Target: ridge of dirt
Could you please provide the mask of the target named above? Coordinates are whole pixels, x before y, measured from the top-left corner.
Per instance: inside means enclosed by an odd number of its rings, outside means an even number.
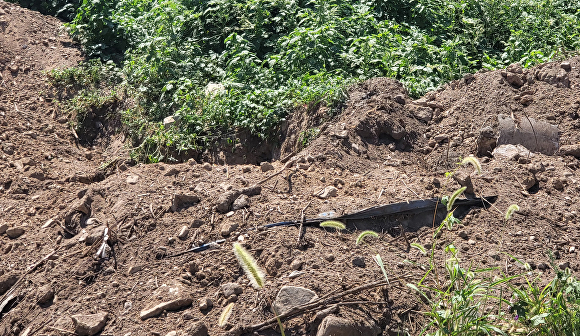
[[[480,267],[498,266],[507,274],[518,274],[523,271],[500,250],[530,264],[547,281],[552,275],[545,251],[554,250],[558,263],[578,274],[579,200],[578,159],[572,156],[550,156],[537,153],[511,160],[490,155],[494,145],[483,141],[498,136],[497,114],[547,121],[560,127],[560,146],[579,143],[580,59],[549,63],[530,69],[512,69],[471,74],[413,102],[399,82],[383,78],[372,79],[351,88],[343,113],[326,123],[324,107],[316,111],[305,109],[289,120],[288,132],[282,135],[280,158],[297,153],[289,162],[272,161],[273,170],[262,171],[261,166],[199,163],[132,165],[120,151],[123,142],[116,140],[107,148],[82,148],[55,103],[37,94],[47,87],[41,72],[54,68],[72,66],[82,58],[58,20],[0,1],[0,148],[0,229],[0,284],[24,276],[16,291],[16,298],[0,312],[0,335],[65,334],[57,329],[73,331],[72,315],[106,312],[109,316],[101,335],[165,335],[174,330],[180,335],[197,335],[191,329],[203,322],[212,336],[227,332],[216,324],[224,306],[236,302],[229,326],[256,323],[272,318],[267,298],[274,299],[282,285],[302,286],[315,291],[318,297],[381,279],[382,273],[372,260],[373,253],[380,253],[391,275],[404,276],[407,282],[418,281],[425,272],[408,261],[426,265],[428,258],[415,249],[408,250],[399,227],[404,226],[408,240],[430,246],[433,224],[402,216],[347,222],[347,231],[340,233],[307,226],[301,245],[297,227],[256,230],[259,225],[314,217],[323,212],[349,213],[376,205],[435,197],[452,192],[460,186],[454,179],[446,180],[444,173],[456,169],[459,159],[478,152],[484,173],[470,176],[477,195],[498,195],[492,207],[468,209],[460,224],[444,235],[436,250],[452,242],[460,249],[461,259]],[[385,336],[403,328],[415,335],[426,306],[399,284],[350,296],[349,300],[371,300],[386,304],[341,306],[334,315],[379,326]],[[231,251],[231,244],[240,240],[267,272],[266,288],[257,292],[249,283]],[[168,298],[166,287],[178,288],[192,303],[173,311],[169,309],[142,321],[141,312]],[[320,321],[313,313],[284,322],[288,335],[315,335]],[[94,258],[106,225],[110,231],[109,259]],[[353,242],[362,229],[375,229],[382,238],[357,247]],[[208,251],[167,257],[190,248],[221,239],[226,241]],[[302,150],[298,134],[318,126],[320,135]],[[506,228],[502,215],[511,203],[521,208]],[[226,298],[221,285],[238,282],[243,292]],[[56,256],[26,275],[27,268],[57,249]],[[21,228],[25,233],[9,238],[5,228]],[[254,185],[285,167],[290,167],[255,189]],[[200,310],[200,301],[211,298],[214,307]],[[320,197],[322,190],[335,188],[336,196]],[[471,167],[457,168],[458,175],[471,173]],[[257,331],[259,335],[275,335],[273,329]],[[232,209],[234,198],[242,208]],[[54,298],[43,300],[52,290]]]

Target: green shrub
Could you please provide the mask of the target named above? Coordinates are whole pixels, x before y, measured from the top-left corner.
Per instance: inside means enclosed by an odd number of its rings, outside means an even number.
[[[322,102],[330,106],[344,99],[344,90],[349,84],[378,76],[393,77],[405,84],[411,96],[417,97],[445,83],[482,68],[497,69],[517,61],[527,66],[562,56],[565,51],[580,49],[580,2],[561,0],[377,0],[355,1],[320,0],[303,1],[285,0],[83,0],[69,29],[81,43],[89,56],[115,60],[123,69],[131,93],[139,105],[126,115],[134,134],[146,128],[146,134],[133,137],[137,148],[157,146],[156,153],[193,149],[215,143],[215,139],[234,138],[238,130],[245,130],[263,138],[271,137],[284,116],[299,104]],[[222,83],[226,89],[225,94],[210,98],[203,93],[207,83]],[[178,115],[185,121],[170,129],[161,129],[160,122],[168,115]],[[66,3],[76,8],[78,2],[70,1]],[[143,159],[149,156],[135,153]]]

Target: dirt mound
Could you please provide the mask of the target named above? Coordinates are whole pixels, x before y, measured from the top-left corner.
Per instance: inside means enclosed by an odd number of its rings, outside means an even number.
[[[461,224],[446,232],[436,246],[437,252],[451,242],[461,251],[461,258],[475,266],[499,266],[506,274],[519,274],[522,270],[502,251],[519,258],[547,280],[552,274],[545,251],[553,250],[558,264],[578,272],[578,158],[529,152],[517,146],[498,148],[502,120],[512,119],[519,126],[532,119],[558,126],[560,146],[578,144],[579,58],[550,63],[524,70],[514,65],[503,71],[472,74],[414,102],[400,83],[379,77],[352,87],[342,113],[332,118],[323,105],[297,112],[288,121],[277,148],[255,149],[249,161],[256,162],[267,156],[283,159],[261,165],[233,164],[222,154],[220,164],[200,163],[131,165],[121,153],[122,141],[102,142],[110,147],[82,147],[51,98],[39,94],[47,87],[41,72],[54,68],[73,65],[82,58],[56,20],[0,1],[0,68],[2,76],[0,90],[0,335],[59,334],[75,330],[73,319],[104,328],[101,335],[200,334],[207,328],[212,336],[226,332],[216,324],[224,306],[235,301],[229,326],[254,324],[273,318],[269,305],[283,286],[302,286],[321,297],[381,279],[382,273],[371,257],[380,252],[390,275],[414,283],[423,276],[427,257],[408,247],[406,241],[432,245],[432,214],[427,218],[402,214],[347,222],[347,231],[339,233],[308,226],[302,236],[296,226],[262,229],[264,224],[312,218],[324,213],[346,214],[377,205],[448,195],[461,185],[471,186],[475,195],[498,195],[494,204],[467,208]],[[321,323],[325,315],[312,312],[284,322],[288,334],[313,335],[330,325],[357,326],[371,332],[405,330],[414,335],[422,320],[423,303],[394,280],[389,286],[348,295],[336,302],[374,301],[370,304],[332,306],[324,313],[333,316]],[[265,290],[255,291],[239,267],[230,246],[241,241],[268,273]],[[460,167],[455,163],[471,154],[479,154],[483,174],[472,174],[472,167]],[[359,247],[353,242],[363,228],[380,232],[381,238]],[[507,228],[502,217],[510,203],[521,207]],[[226,239],[202,252],[181,253],[189,248]],[[219,162],[220,154],[206,153],[201,156],[213,162]],[[277,334],[271,329],[256,331],[260,335]],[[446,179],[445,172],[455,171],[455,178]],[[107,229],[107,244],[101,244]]]

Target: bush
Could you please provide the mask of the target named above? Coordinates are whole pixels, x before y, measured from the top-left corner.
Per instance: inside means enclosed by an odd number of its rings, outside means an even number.
[[[234,137],[238,130],[247,130],[263,138],[273,135],[281,119],[298,104],[324,101],[328,106],[344,98],[343,89],[351,83],[377,76],[396,78],[405,84],[411,96],[417,97],[445,83],[482,68],[497,69],[517,61],[527,66],[546,61],[580,47],[580,3],[566,0],[386,0],[347,1],[327,0],[296,1],[292,0],[84,0],[69,28],[90,56],[114,60],[122,66],[128,85],[140,104],[127,114],[138,149],[145,143],[185,150],[204,146],[223,137]],[[226,89],[225,94],[209,97],[203,92],[207,83],[222,83]],[[163,129],[160,123],[168,115],[177,115],[184,120],[170,129]],[[78,2],[68,1],[73,7]]]

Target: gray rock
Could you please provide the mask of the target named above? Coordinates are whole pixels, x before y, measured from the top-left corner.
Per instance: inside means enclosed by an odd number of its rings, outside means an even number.
[[[164,172],[164,176],[171,176],[179,174],[180,171],[174,167],[173,167],[170,169],[165,173]]]
[[[217,203],[216,210],[221,213],[226,213],[229,211],[232,204],[239,196],[242,193],[238,190],[230,190],[220,195],[220,196],[217,201]]]
[[[128,177],[127,175],[126,182],[129,184],[136,184],[138,182],[139,178],[139,176],[135,175],[129,175]]]
[[[321,324],[319,326],[316,336],[376,336],[382,333],[380,328],[374,321],[356,322],[345,318],[329,315],[323,319]]]
[[[435,135],[433,139],[438,142],[448,139],[450,137],[446,134],[438,134],[436,135]]]
[[[353,257],[352,264],[355,266],[364,268],[366,265],[364,258],[365,257],[355,257],[354,259]]]
[[[213,301],[210,299],[206,297],[205,297],[199,300],[199,309],[203,311],[204,310],[211,309],[213,306]]]
[[[404,105],[406,102],[404,95],[400,94],[399,94],[394,97],[395,102],[400,103],[398,104]]]
[[[237,283],[226,283],[221,286],[221,289],[225,297],[228,298],[233,295],[239,295],[243,293],[243,290],[241,286]]]
[[[558,264],[558,267],[562,270],[564,270],[570,267],[570,263],[568,262],[562,262]]]
[[[514,73],[507,73],[506,79],[508,82],[509,83],[517,87],[521,87],[523,84],[523,80],[521,75]]]
[[[272,164],[268,162],[263,162],[260,164],[261,170],[262,172],[266,172],[272,170],[274,170],[274,168]]]
[[[1,224],[0,227],[0,234],[4,234],[7,230],[8,229],[8,225],[6,224]]]
[[[301,269],[303,265],[303,261],[299,259],[294,259],[291,263],[290,265],[291,269],[295,270],[299,270]]]
[[[175,212],[182,208],[193,205],[194,204],[199,202],[200,200],[198,196],[196,195],[178,194],[174,194],[171,208],[173,212]]]
[[[541,262],[543,263],[538,264],[537,268],[541,270],[545,270],[549,268],[549,266],[545,263]]]
[[[521,74],[523,73],[523,69],[520,63],[512,63],[514,64],[510,64],[505,70],[512,73]]]
[[[93,244],[99,239],[104,236],[103,235],[104,231],[106,227],[105,225],[102,225],[97,227],[90,230],[85,240],[85,244],[87,245],[91,245]]]
[[[37,303],[41,305],[44,305],[50,303],[54,298],[55,292],[51,285],[50,284],[46,284],[38,289],[37,292]]]
[[[182,240],[183,240],[187,239],[189,232],[189,228],[186,226],[182,226],[182,227],[178,235],[178,238]]]
[[[221,228],[220,232],[223,237],[227,237],[228,236],[238,228],[238,224],[236,223],[224,223],[221,227]]]
[[[240,190],[241,193],[248,196],[252,196],[261,194],[262,189],[260,185],[252,185],[254,186],[247,187]]]
[[[0,295],[4,294],[7,291],[15,284],[19,277],[17,273],[11,272],[13,273],[9,273],[2,275],[4,276],[0,276]]]
[[[5,154],[10,155],[14,154],[14,150],[15,148],[14,144],[6,142],[2,144],[2,150],[3,150]]]
[[[570,71],[571,70],[571,66],[570,62],[566,61],[564,63],[563,61],[560,65],[561,68],[567,71]]]
[[[204,169],[207,171],[211,171],[212,169],[212,165],[209,163],[207,162],[203,164],[202,167]]]
[[[468,236],[466,232],[464,231],[459,231],[458,234],[458,236],[462,238],[463,239],[467,240],[468,238]]]
[[[79,314],[71,316],[74,325],[75,333],[82,336],[91,336],[101,332],[104,328],[108,319],[108,312],[101,312],[101,313],[85,315]]]
[[[474,186],[472,182],[471,177],[470,175],[462,172],[457,172],[452,176],[455,181],[463,187],[466,187],[465,193],[470,194],[474,194]]]
[[[132,265],[128,270],[127,274],[130,275],[138,272],[142,270],[143,269],[143,265]]]
[[[529,173],[531,174],[527,174],[523,179],[521,183],[523,187],[527,190],[531,189],[537,182],[536,178],[533,174]]]
[[[249,206],[250,202],[250,198],[246,195],[245,194],[241,194],[233,203],[232,208],[232,210],[238,210],[246,207]]]
[[[571,145],[564,145],[560,146],[559,150],[559,154],[564,155],[569,155],[573,156],[577,158],[580,158],[580,144],[573,144]]]
[[[20,227],[10,227],[12,228],[8,228],[5,233],[6,233],[7,236],[12,239],[16,239],[17,238],[24,234],[25,232],[24,228]]]
[[[206,325],[201,321],[197,321],[199,322],[195,322],[192,326],[187,329],[187,335],[190,336],[208,336],[208,329]]]
[[[277,314],[283,314],[289,311],[293,308],[310,302],[317,299],[318,297],[315,292],[309,289],[303,287],[287,286],[283,286],[280,290],[276,297],[275,301],[273,302],[273,306],[275,309]]]
[[[326,199],[332,197],[336,197],[338,194],[338,189],[333,186],[329,186],[325,188],[324,189],[319,195],[320,198],[322,199]]]
[[[414,105],[408,105],[408,108],[410,108],[412,113],[415,118],[421,121],[427,122],[431,121],[433,115],[433,111],[430,107],[426,107]]]
[[[497,147],[493,150],[492,155],[496,158],[511,160],[518,160],[522,156],[526,157],[533,156],[528,149],[521,145],[505,144],[507,145],[501,145]]]
[[[165,336],[177,336],[177,331],[173,330],[173,331],[168,332]]]
[[[142,310],[140,314],[141,320],[145,320],[152,317],[160,315],[164,310],[171,311],[178,310],[190,306],[192,303],[192,299],[188,297],[178,298],[173,300],[160,303],[148,309]]]
[[[176,121],[174,117],[173,116],[169,116],[165,118],[164,117],[163,124],[165,128],[166,128],[170,127],[175,124]]]

